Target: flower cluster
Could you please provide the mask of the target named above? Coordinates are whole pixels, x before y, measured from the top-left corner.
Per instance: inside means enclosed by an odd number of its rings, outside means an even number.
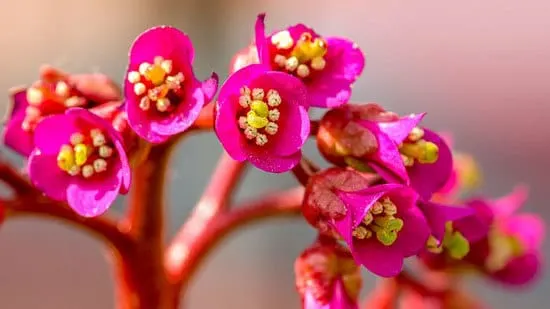
[[[149,149],[196,128],[200,119],[213,129],[225,151],[235,161],[248,162],[257,168],[270,173],[294,172],[305,187],[301,211],[306,221],[318,231],[318,240],[296,260],[297,285],[304,308],[357,308],[357,298],[361,285],[359,270],[361,266],[381,277],[394,277],[401,274],[405,258],[418,257],[429,269],[458,271],[468,267],[505,284],[526,284],[540,273],[540,247],[545,227],[537,216],[515,213],[526,197],[522,189],[496,202],[482,198],[461,199],[459,194],[476,186],[480,178],[472,157],[452,151],[450,138],[422,125],[426,113],[399,115],[374,103],[358,104],[350,102],[353,84],[363,72],[366,57],[352,40],[319,34],[306,25],[298,24],[269,33],[265,28],[265,13],[256,19],[254,42],[237,53],[230,64],[230,74],[218,91],[218,77],[215,73],[203,82],[195,76],[193,65],[195,54],[190,38],[178,29],[167,26],[154,27],[140,34],[131,46],[122,92],[108,77],[96,74],[71,75],[50,67],[41,68],[40,80],[27,87],[12,91],[12,105],[4,133],[4,144],[28,159],[27,171],[34,186],[52,199],[66,202],[79,215],[89,217],[101,215],[111,206],[119,193],[125,194],[130,188],[132,169]],[[318,150],[331,166],[321,171],[303,156],[302,148],[310,136],[316,140]],[[326,110],[321,119],[309,119],[312,107]]]

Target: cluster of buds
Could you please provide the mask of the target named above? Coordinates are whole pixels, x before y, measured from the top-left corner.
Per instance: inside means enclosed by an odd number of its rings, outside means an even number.
[[[130,48],[128,66],[121,93],[111,80],[101,74],[70,75],[51,68],[42,68],[40,80],[28,88],[15,90],[12,94],[13,104],[5,130],[5,144],[28,159],[28,170],[32,183],[52,199],[64,201],[81,216],[96,216],[106,212],[119,193],[126,193],[130,185],[132,169],[154,144],[165,143],[197,125],[198,118],[210,123],[226,153],[236,161],[247,162],[264,171],[272,173],[299,172],[303,161],[302,149],[308,138],[315,137],[319,151],[332,166],[324,170],[307,173],[302,211],[303,217],[318,231],[319,240],[299,257],[296,263],[297,286],[305,308],[355,308],[360,286],[359,268],[363,267],[381,277],[399,276],[406,258],[418,257],[432,269],[460,269],[465,265],[474,266],[482,273],[506,283],[519,284],[530,282],[539,271],[543,224],[535,215],[513,215],[522,200],[515,195],[499,201],[457,199],[458,192],[478,184],[479,175],[471,158],[453,153],[447,138],[422,125],[424,113],[401,116],[374,103],[362,104],[349,103],[353,84],[362,73],[365,65],[364,54],[353,41],[339,37],[322,36],[306,25],[297,24],[267,35],[264,13],[256,19],[254,43],[239,52],[232,61],[229,76],[220,88],[216,102],[209,105],[218,91],[218,78],[216,74],[203,81],[196,78],[193,67],[195,52],[190,38],[178,29],[166,26],[154,27],[140,34]],[[311,107],[328,109],[320,120],[311,120],[309,112]]]

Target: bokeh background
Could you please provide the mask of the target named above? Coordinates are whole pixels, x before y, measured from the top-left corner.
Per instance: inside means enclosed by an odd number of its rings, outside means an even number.
[[[548,200],[550,143],[550,2],[543,0],[474,0],[452,1],[424,0],[409,1],[377,0],[304,1],[288,0],[79,0],[0,0],[0,90],[37,79],[37,67],[43,63],[51,63],[71,72],[100,71],[117,80],[122,80],[126,64],[127,50],[135,36],[150,26],[165,24],[177,26],[191,35],[197,51],[195,72],[204,79],[214,69],[225,79],[231,56],[251,40],[255,15],[261,11],[268,12],[268,30],[299,22],[313,26],[319,33],[353,38],[368,56],[366,70],[354,89],[354,101],[377,101],[389,109],[403,113],[427,111],[426,123],[436,129],[453,132],[457,148],[476,154],[485,174],[483,193],[495,197],[506,193],[518,183],[528,183],[532,193],[527,208],[550,220]],[[27,219],[6,223],[0,234],[0,309],[50,308],[85,309],[111,308],[114,300],[111,270],[100,243],[61,224],[37,219]],[[208,261],[192,286],[188,308],[224,308],[257,309],[299,308],[298,299],[294,292],[292,267],[294,258],[312,239],[314,232],[299,220],[279,220],[248,228],[222,244]],[[179,148],[170,176],[170,233],[184,221],[206,182],[221,149],[213,134],[193,137]],[[497,308],[548,308],[550,281],[545,279],[528,291],[505,290],[481,280],[472,280],[470,289]],[[238,195],[242,199],[267,191],[296,185],[290,175],[274,176],[251,170]],[[366,291],[374,285],[374,277],[367,275]],[[4,110],[8,102],[6,94],[0,104]],[[307,152],[315,153],[312,144]]]

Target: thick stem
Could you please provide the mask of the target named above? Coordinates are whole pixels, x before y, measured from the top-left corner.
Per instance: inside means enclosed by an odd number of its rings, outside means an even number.
[[[183,232],[176,236],[166,255],[166,267],[170,277],[174,284],[180,288],[182,293],[184,293],[189,280],[198,269],[204,259],[217,243],[226,238],[227,235],[246,224],[258,221],[262,219],[273,217],[289,216],[299,214],[304,192],[303,188],[299,187],[285,192],[281,192],[260,198],[251,202],[236,206],[230,212],[222,213],[209,222],[208,226],[202,232],[199,237],[190,238]]]
[[[129,211],[127,220],[130,234],[136,238],[136,245],[129,250],[120,250],[118,256],[118,305],[120,309],[152,309],[177,308],[177,300],[170,296],[170,291],[163,264],[164,241],[164,219],[165,201],[164,197],[166,188],[165,177],[170,151],[173,146],[172,142],[152,147],[146,160],[134,170],[132,190],[130,196]]]

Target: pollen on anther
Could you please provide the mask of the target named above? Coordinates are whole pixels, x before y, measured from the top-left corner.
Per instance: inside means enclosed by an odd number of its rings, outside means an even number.
[[[78,133],[73,133],[70,137],[70,141],[72,145],[75,145],[83,143],[84,139],[84,135],[80,133],[76,132]]]
[[[159,98],[156,102],[156,107],[158,111],[163,112],[167,111],[169,108],[171,104],[170,105],[170,100],[166,98]]]
[[[296,73],[299,77],[304,78],[308,76],[309,76],[310,72],[309,67],[303,64],[300,64],[297,68],[297,69]]]
[[[239,97],[239,103],[243,108],[247,108],[251,102],[251,100],[250,96],[246,95],[243,95]]]
[[[326,65],[326,62],[324,58],[322,57],[317,57],[312,59],[310,64],[311,68],[318,71],[324,69]]]
[[[246,129],[248,127],[247,122],[247,121],[246,117],[242,116],[239,119],[239,127],[242,129]]]
[[[107,170],[107,161],[103,159],[95,159],[93,163],[93,168],[95,172],[99,173]]]
[[[66,82],[61,81],[57,83],[55,89],[55,93],[59,96],[64,97],[68,96],[69,92],[69,87]]]
[[[146,62],[142,63],[141,63],[138,70],[141,75],[145,75],[150,67],[151,67],[151,64],[150,64]]]
[[[148,97],[145,97],[141,98],[139,106],[140,108],[141,109],[145,111],[149,109],[150,107],[150,99]]]
[[[250,95],[251,93],[250,87],[249,89],[247,86],[242,86],[244,87],[240,88],[240,94],[243,95]]]
[[[164,60],[161,62],[161,66],[164,71],[169,74],[172,70],[173,68],[172,61],[170,60]]]
[[[139,95],[143,95],[146,91],[146,86],[142,83],[137,83],[135,84],[134,85],[134,93],[139,96]]]
[[[268,116],[269,120],[273,121],[277,121],[279,119],[280,115],[280,113],[278,109],[273,109],[269,111],[269,115]]]
[[[273,90],[268,91],[267,97],[268,105],[272,107],[275,107],[281,104],[281,98],[278,92],[277,91],[272,89]]]
[[[68,175],[74,176],[78,175],[80,173],[81,169],[78,165],[75,165],[71,166],[67,172],[70,174]]]
[[[266,144],[268,140],[266,135],[264,134],[257,134],[256,139],[256,143],[258,146],[262,146]]]
[[[129,71],[127,78],[130,83],[134,84],[139,82],[141,78],[141,74],[139,72],[135,71],[131,71],[130,73]]]
[[[81,173],[82,171],[82,175],[84,178],[88,178],[91,177],[94,173],[94,169],[92,165],[84,165],[82,168]]]
[[[276,134],[278,130],[278,126],[277,124],[273,122],[269,122],[265,128],[266,133],[272,135]]]
[[[252,98],[255,100],[263,100],[265,95],[264,90],[261,88],[254,88],[252,91]]]
[[[281,67],[285,67],[285,65],[287,58],[283,55],[277,54],[274,58],[274,62]]]
[[[104,146],[100,146],[99,151],[100,158],[101,157],[106,158],[110,157],[113,153],[113,149],[110,147],[106,145],[102,145]]]
[[[293,56],[293,57],[288,58],[285,63],[285,69],[288,71],[293,72],[298,67],[299,63],[298,59],[297,58]]]
[[[31,88],[28,89],[26,94],[26,98],[30,105],[39,105],[43,100],[43,94],[41,90],[36,88],[31,87]]]
[[[106,143],[106,139],[104,135],[101,133],[97,133],[92,135],[93,146],[98,147],[99,147],[105,144]]]
[[[247,139],[254,139],[258,134],[256,129],[252,127],[247,127],[244,132],[245,135]]]

